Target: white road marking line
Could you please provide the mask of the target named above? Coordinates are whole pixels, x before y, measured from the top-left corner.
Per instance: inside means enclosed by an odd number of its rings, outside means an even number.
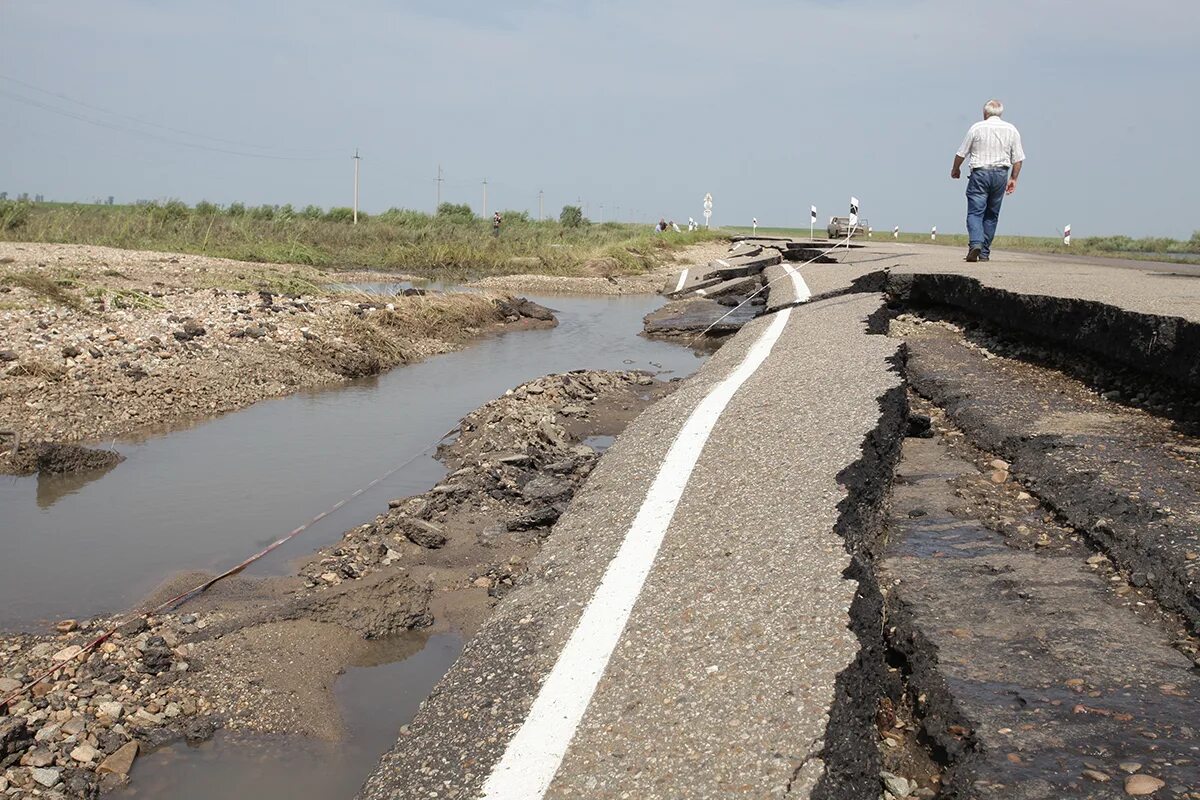
[[[730,266],[729,262],[723,259],[716,259],[716,262],[721,265],[725,267],[729,267]]]
[[[635,605],[692,472],[717,421],[735,393],[768,357],[789,319],[791,308],[782,310],[749,349],[743,361],[699,402],[674,439],[636,516],[550,673],[546,676],[528,714],[484,784],[481,797],[487,800],[537,800],[542,798],[554,778]]]
[[[811,292],[800,272],[789,264],[785,263],[783,265],[785,271],[791,278],[795,293],[795,302],[807,302],[811,297]]]
[[[689,272],[689,268],[685,268],[680,275],[676,286],[674,292],[678,292],[682,287],[686,281]]]

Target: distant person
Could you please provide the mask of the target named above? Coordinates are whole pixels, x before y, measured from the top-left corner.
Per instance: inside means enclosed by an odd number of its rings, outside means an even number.
[[[688,231],[692,231],[696,230],[696,223],[693,217],[689,217],[688,222]]]
[[[498,211],[494,213],[492,222],[493,236],[498,238],[500,234],[500,230],[502,223],[502,215]]]
[[[671,221],[670,226],[673,231],[677,233],[681,232],[679,225],[673,221]]]
[[[950,175],[954,179],[960,178],[960,167],[969,156],[970,172],[966,189],[969,250],[965,258],[967,262],[990,261],[990,249],[996,230],[1003,197],[1015,191],[1025,157],[1018,128],[1001,119],[1004,108],[999,100],[991,99],[983,107],[984,119],[971,126],[956,154]]]
[[[667,222],[664,218],[660,218],[658,225],[658,230],[661,232],[665,232],[667,229]]]

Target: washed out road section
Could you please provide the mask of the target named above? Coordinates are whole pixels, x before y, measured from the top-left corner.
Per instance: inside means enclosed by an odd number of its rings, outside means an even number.
[[[880,419],[878,398],[900,383],[890,363],[896,342],[866,333],[866,319],[882,301],[869,294],[816,304],[793,311],[766,361],[740,386],[715,424],[663,536],[661,547],[607,665],[598,684],[571,739],[544,797],[640,797],[760,795],[773,789],[805,797],[823,776],[822,754],[838,675],[852,663],[859,648],[848,619],[857,584],[843,575],[850,559],[834,527],[847,492],[835,477],[862,456],[862,442]],[[770,315],[748,324],[685,386],[647,411],[618,438],[541,551],[527,581],[501,604],[364,787],[361,798],[477,797],[519,732],[622,546],[681,432],[708,395],[734,372],[781,315]],[[541,797],[532,772],[501,796]],[[829,384],[845,388],[831,399]]]

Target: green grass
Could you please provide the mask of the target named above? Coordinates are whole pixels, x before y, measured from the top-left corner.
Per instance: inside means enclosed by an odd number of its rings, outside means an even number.
[[[400,209],[369,216],[361,213],[359,224],[351,225],[346,209],[323,210],[312,206],[298,211],[290,206],[246,208],[237,203],[223,209],[203,202],[193,209],[178,201],[130,206],[51,203],[26,204],[1,210],[0,240],[103,245],[129,249],[200,254],[254,262],[302,264],[325,269],[369,269],[404,272],[447,279],[522,272],[569,275],[603,272],[610,274],[642,272],[688,244],[723,238],[724,233],[705,231],[655,236],[647,226],[615,223],[562,226],[556,221],[536,222],[517,212],[508,212],[499,239],[493,237],[490,220],[460,216],[438,216]]]
[[[1188,241],[1159,237],[1132,238],[1120,235],[1101,237],[1073,237],[1071,246],[1063,245],[1062,238],[1006,235],[997,236],[993,244],[993,249],[1035,253],[1049,253],[1116,257],[1140,260],[1158,260],[1195,262],[1200,253],[1200,231],[1196,231]],[[966,234],[938,234],[936,241],[931,240],[929,232],[901,232],[894,240],[890,229],[875,232],[870,240],[933,244],[965,248],[969,244]],[[808,228],[771,228],[760,226],[758,230],[759,235],[808,237]],[[818,239],[827,238],[825,227],[816,227],[813,234]],[[750,233],[753,228],[739,226],[726,229],[738,233]]]

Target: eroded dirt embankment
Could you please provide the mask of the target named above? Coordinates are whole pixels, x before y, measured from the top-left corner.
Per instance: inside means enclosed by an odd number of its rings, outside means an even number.
[[[346,290],[329,282],[336,277],[303,266],[250,264],[198,256],[153,254],[92,247],[0,243],[0,451],[11,451],[14,444],[68,443],[108,438],[234,410],[264,399],[377,373],[394,366],[459,348],[471,340],[498,330],[554,325],[553,316],[546,309],[499,294],[414,294],[383,298]],[[53,465],[54,459],[26,456],[10,461],[0,457],[0,471],[21,472]]]
[[[134,753],[182,738],[203,740],[217,728],[338,738],[343,733],[331,690],[338,673],[365,651],[367,642],[417,628],[452,629],[469,634],[508,589],[590,471],[600,452],[584,440],[616,435],[640,410],[673,387],[636,372],[582,372],[547,376],[522,385],[467,416],[439,454],[450,470],[444,482],[418,496],[391,501],[374,522],[347,531],[342,541],[307,558],[294,578],[257,580],[231,577],[179,610],[131,623],[83,659],[77,654],[110,620],[65,621],[56,635],[19,635],[0,638],[0,691],[5,695],[56,661],[66,665],[53,678],[20,695],[0,722],[0,773],[9,786],[28,791],[54,789],[68,796],[87,797],[96,785],[121,783]],[[179,575],[152,596],[148,605],[202,582],[207,575]]]

